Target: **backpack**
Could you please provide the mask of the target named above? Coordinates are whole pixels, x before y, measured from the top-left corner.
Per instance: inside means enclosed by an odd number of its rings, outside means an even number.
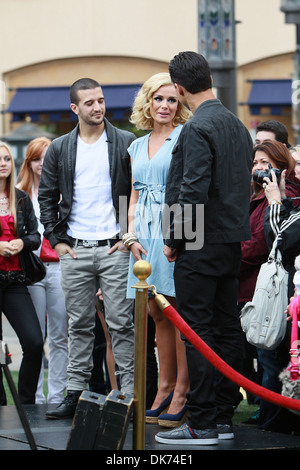
[[[277,348],[285,336],[287,321],[285,311],[288,304],[288,273],[284,268],[282,264],[282,259],[280,251],[277,247],[278,235],[274,242],[267,262],[262,265],[259,272],[252,301],[248,302],[242,309],[240,319],[242,328],[246,335],[247,341],[258,348],[263,349],[272,350]]]

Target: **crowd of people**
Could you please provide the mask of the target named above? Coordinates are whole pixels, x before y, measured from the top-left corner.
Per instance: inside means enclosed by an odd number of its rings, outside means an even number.
[[[130,122],[146,134],[138,138],[132,133],[113,126],[105,116],[105,99],[100,83],[90,78],[78,79],[70,88],[70,105],[79,122],[72,131],[51,141],[43,137],[29,142],[23,164],[16,179],[13,156],[8,145],[0,141],[0,308],[18,335],[23,355],[18,382],[19,395],[23,404],[46,403],[57,404],[46,412],[46,419],[62,419],[74,416],[80,395],[85,389],[102,390],[96,379],[103,368],[103,354],[98,363],[96,350],[101,341],[109,344],[110,386],[132,396],[134,390],[134,263],[142,258],[148,260],[153,268],[147,283],[155,286],[195,332],[229,365],[266,388],[280,393],[279,372],[289,364],[290,331],[288,327],[283,343],[274,351],[262,350],[250,346],[241,328],[239,317],[242,307],[252,298],[260,267],[267,259],[273,241],[285,221],[293,216],[290,232],[286,230],[280,241],[283,263],[289,274],[289,298],[294,295],[295,260],[300,253],[299,223],[300,219],[300,149],[289,145],[286,127],[277,121],[260,123],[254,144],[247,129],[237,117],[223,106],[213,93],[211,71],[204,56],[188,51],[177,54],[169,63],[169,73],[158,73],[146,80],[134,100]],[[144,420],[168,428],[156,434],[156,440],[161,443],[187,445],[213,445],[224,439],[234,439],[233,413],[240,400],[240,387],[220,373],[179,331],[157,306],[153,293],[148,291],[147,407]],[[299,418],[280,407],[248,395],[249,402],[257,404],[259,409],[254,421],[263,429],[289,433],[300,432]],[[42,280],[33,284],[27,281],[24,257],[25,251],[33,251],[42,261],[47,272]],[[43,396],[43,346],[47,335],[49,346],[48,397]],[[0,380],[0,404],[5,405],[6,401],[3,385]],[[103,338],[96,343],[101,319]],[[205,211],[199,228],[199,205]],[[155,345],[157,347],[158,365],[153,363]],[[271,168],[279,170],[279,178]],[[261,181],[256,175],[263,172]]]

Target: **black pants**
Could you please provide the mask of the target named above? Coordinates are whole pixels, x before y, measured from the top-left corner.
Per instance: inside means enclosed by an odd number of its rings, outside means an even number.
[[[221,245],[205,245],[200,251],[180,251],[176,261],[174,274],[178,312],[188,324],[201,338],[210,347],[226,362],[236,370],[241,371],[243,353],[242,332],[237,314],[238,274],[241,256],[240,243]],[[222,374],[215,374],[215,368],[196,348],[186,341],[187,360],[191,387],[188,396],[188,405],[190,412],[187,424],[196,429],[214,428],[218,424],[230,423],[240,388]]]
[[[146,409],[150,409],[155,399],[157,393],[158,375],[158,367],[157,360],[155,354],[155,323],[153,319],[150,315],[147,315],[147,361],[146,368],[147,366],[146,375]]]
[[[10,324],[18,336],[22,350],[23,356],[19,371],[18,392],[20,399],[23,404],[34,404],[36,391],[40,372],[43,352],[43,338],[39,322],[30,295],[26,286],[16,282],[17,283],[5,284],[0,285],[0,311],[5,314]]]

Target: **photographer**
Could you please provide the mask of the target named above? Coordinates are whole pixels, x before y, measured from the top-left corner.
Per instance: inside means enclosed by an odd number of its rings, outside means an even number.
[[[258,273],[262,264],[267,261],[269,250],[265,237],[264,230],[264,219],[265,211],[269,204],[263,187],[265,177],[271,176],[269,165],[270,163],[273,169],[278,169],[281,173],[285,170],[285,175],[287,180],[285,190],[287,198],[296,197],[300,195],[299,181],[296,179],[294,171],[295,166],[295,162],[286,146],[274,140],[270,140],[254,147],[253,152],[252,181],[252,189],[253,193],[251,197],[250,208],[250,215],[251,239],[246,241],[242,242],[242,260],[239,277],[239,303],[245,303],[252,300]]]
[[[294,174],[295,161],[285,145],[274,140],[261,143],[253,148],[252,187],[253,192],[250,204],[250,222],[252,238],[242,243],[242,260],[239,277],[239,303],[241,307],[247,302],[252,300],[257,278],[261,265],[266,262],[270,251],[264,234],[264,220],[266,209],[271,205],[280,205],[281,201],[279,195],[268,200],[265,194],[264,187],[267,181],[273,179],[269,166],[280,171],[274,171],[272,175],[279,178],[283,171],[286,178],[285,195],[290,198],[300,196],[300,185]],[[287,349],[282,343],[276,352],[257,349],[258,360],[262,370],[262,385],[266,388],[280,393],[280,384],[277,378],[278,372],[286,366],[289,360],[289,345],[287,340]],[[258,423],[262,429],[283,432],[290,432],[289,424],[280,417],[276,418],[277,407],[261,400]],[[276,373],[272,374],[273,369]]]

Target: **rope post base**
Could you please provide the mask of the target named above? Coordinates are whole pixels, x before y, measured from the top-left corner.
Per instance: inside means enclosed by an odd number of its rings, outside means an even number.
[[[147,318],[148,286],[146,280],[151,273],[151,265],[143,260],[135,262],[133,269],[134,275],[140,280],[132,287],[136,288],[135,309],[135,348],[134,371],[134,390],[133,413],[133,450],[145,450],[145,420],[146,398],[146,366],[147,344]]]

